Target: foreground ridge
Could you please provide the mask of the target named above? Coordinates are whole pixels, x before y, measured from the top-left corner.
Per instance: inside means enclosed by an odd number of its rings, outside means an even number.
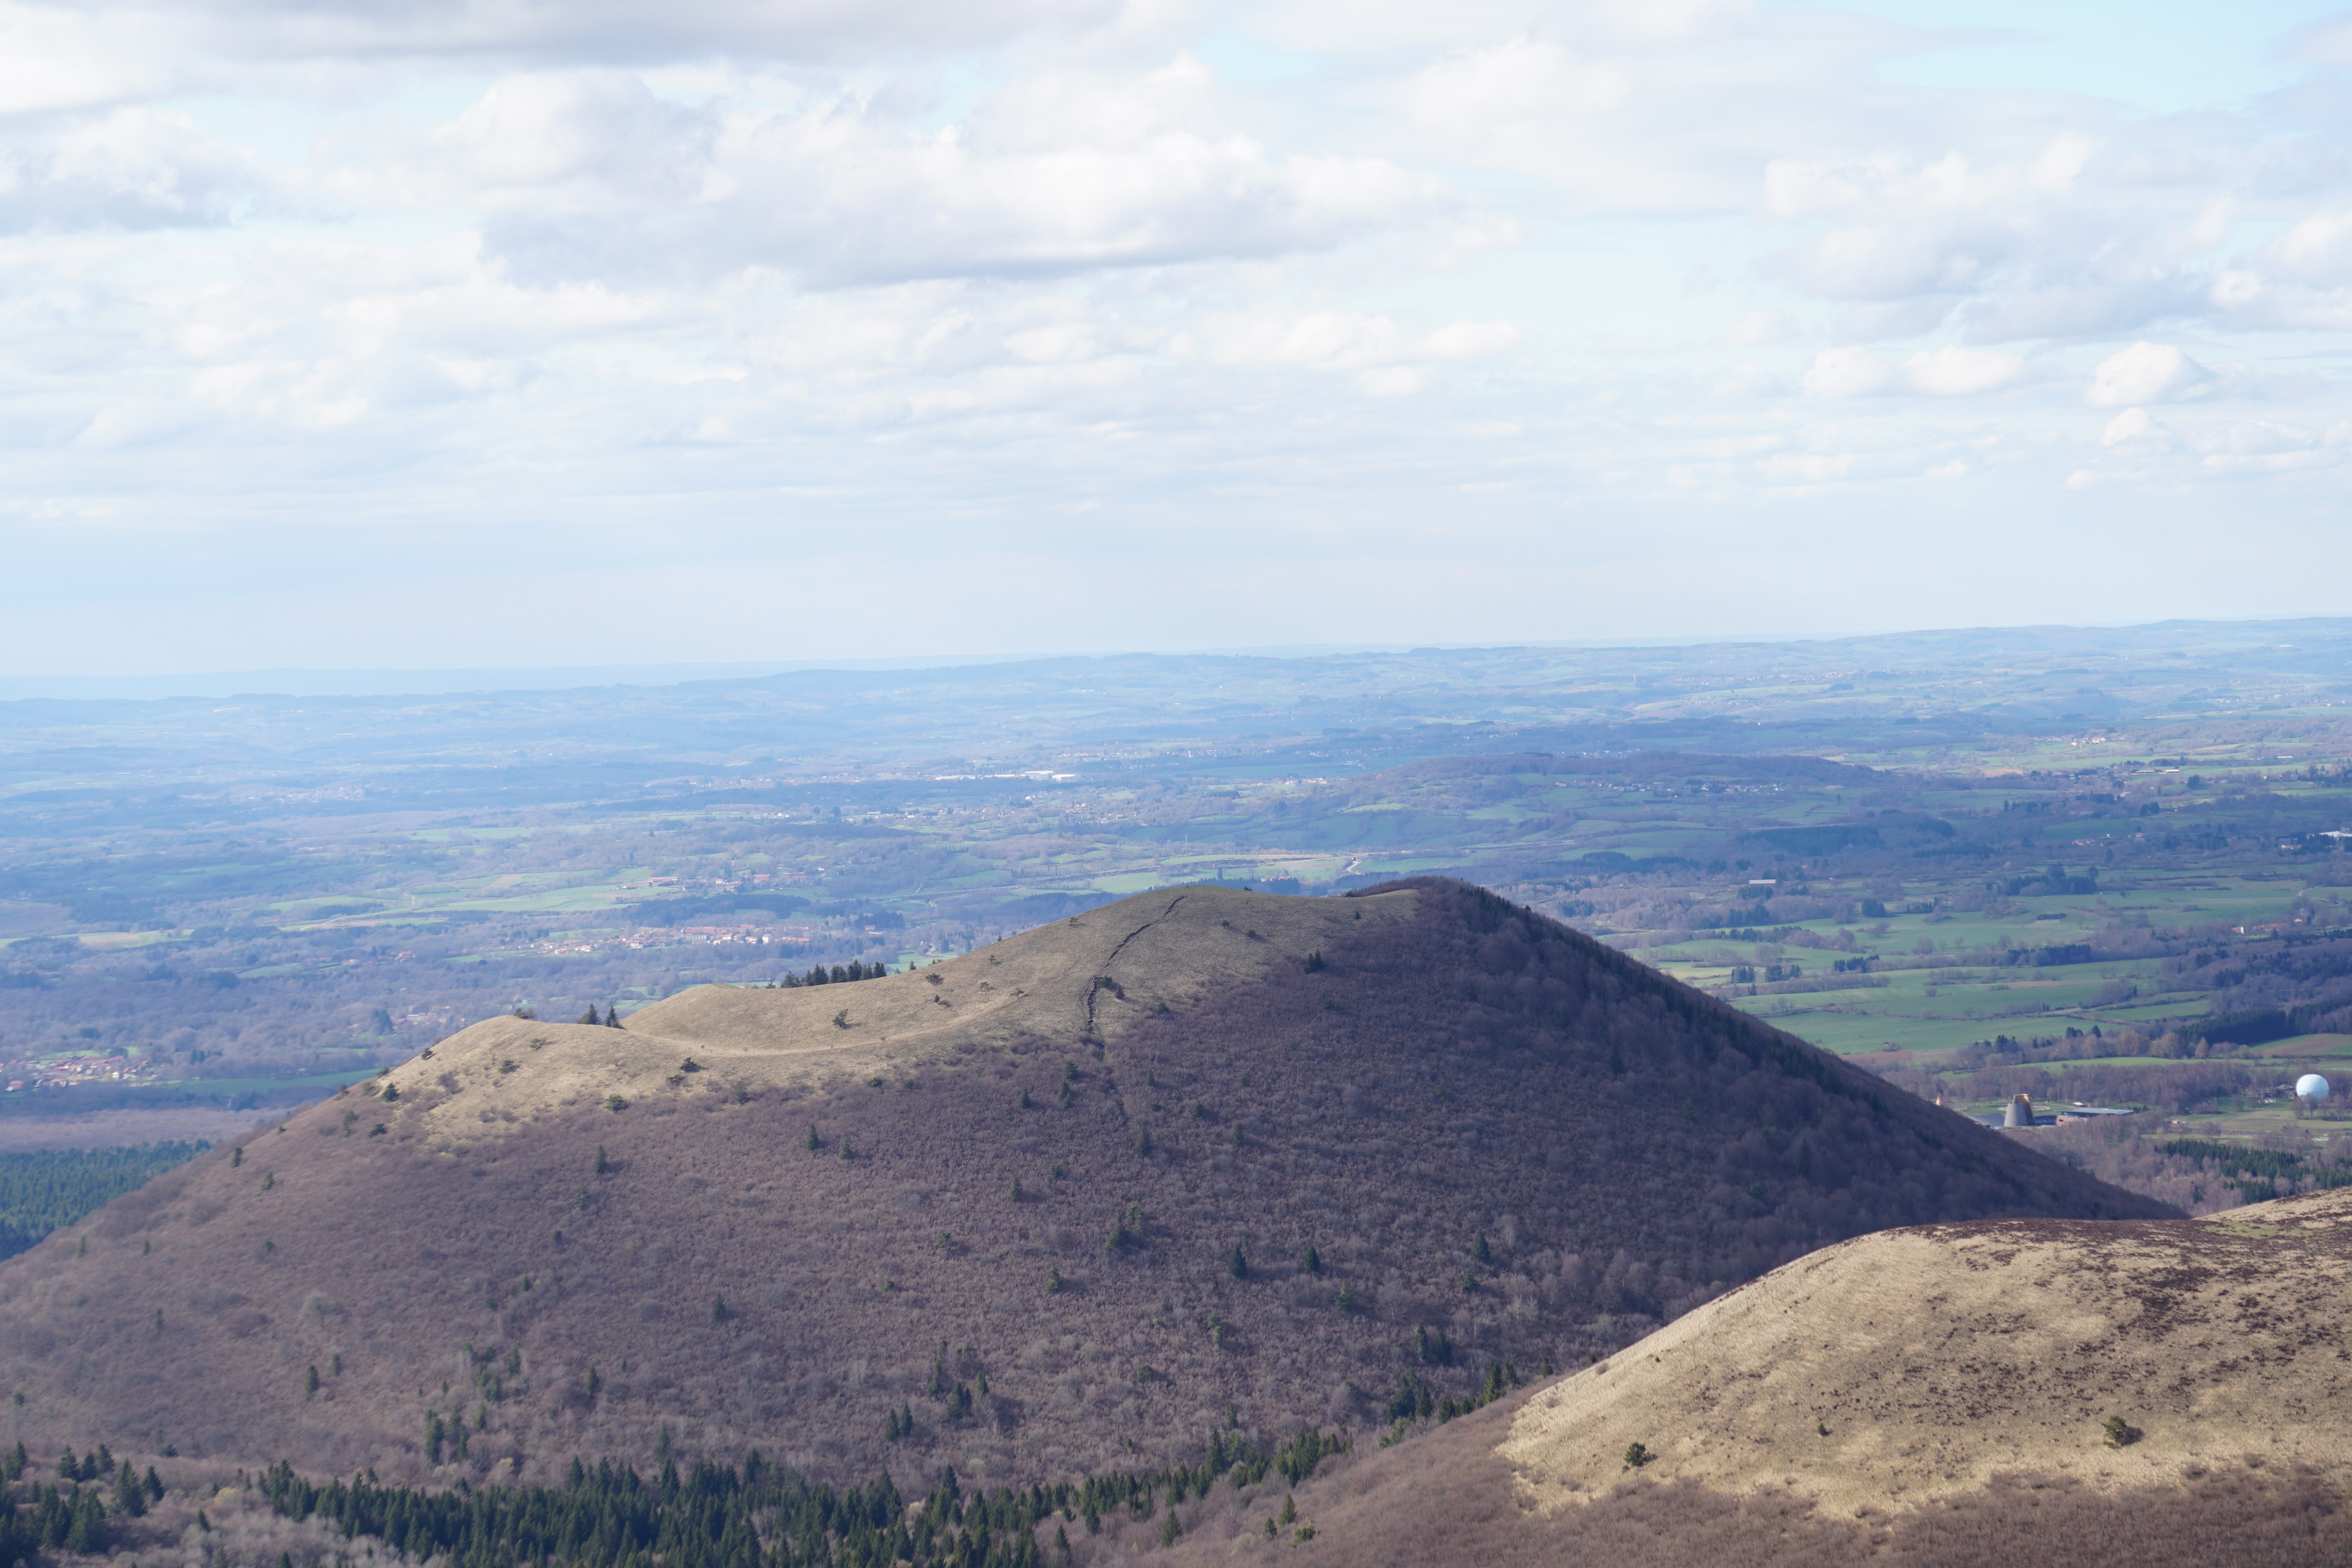
[[[2271,1201],[2197,1221],[1992,1221],[1890,1230],[1825,1249],[1708,1304],[1613,1357],[1434,1431],[1300,1490],[1319,1530],[1301,1563],[1440,1563],[1514,1561],[1811,1563],[2278,1565],[2310,1568],[2352,1560],[2352,1192],[2341,1189]],[[1419,1502],[1434,1484],[1454,1500],[1441,1529]]]

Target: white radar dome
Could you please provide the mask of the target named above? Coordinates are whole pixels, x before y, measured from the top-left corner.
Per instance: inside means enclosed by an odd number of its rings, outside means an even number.
[[[2296,1096],[2315,1103],[2325,1101],[2330,1093],[2330,1084],[2326,1078],[2316,1073],[2308,1073],[2298,1079],[2294,1087]]]

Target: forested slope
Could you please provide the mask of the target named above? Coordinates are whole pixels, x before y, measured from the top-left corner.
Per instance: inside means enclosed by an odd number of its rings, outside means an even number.
[[[560,1476],[574,1454],[643,1462],[658,1447],[732,1459],[752,1446],[813,1477],[855,1484],[886,1466],[918,1490],[948,1464],[982,1485],[1198,1460],[1212,1438],[1268,1446],[1307,1424],[1357,1427],[1611,1351],[1722,1291],[1822,1244],[1889,1225],[2005,1216],[2130,1217],[2165,1212],[1921,1103],[1559,925],[1470,887],[1431,880],[1324,901],[1208,888],[1161,890],[1028,933],[931,970],[818,990],[688,992],[614,1029],[494,1019],[357,1091],[169,1174],[0,1270],[0,1366],[26,1396],[22,1429],[43,1441],[142,1445],[404,1479]]]

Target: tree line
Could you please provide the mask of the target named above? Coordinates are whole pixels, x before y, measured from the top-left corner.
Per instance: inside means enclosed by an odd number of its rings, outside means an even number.
[[[69,1447],[60,1455],[53,1483],[32,1483],[21,1503],[11,1494],[0,1509],[0,1568],[18,1568],[43,1552],[91,1555],[104,1552],[109,1543],[110,1521],[142,1515],[165,1493],[163,1483],[152,1467],[141,1477],[127,1458],[117,1464],[103,1444],[91,1454],[77,1457]],[[12,1488],[23,1478],[31,1461],[21,1441],[0,1457],[0,1482]],[[114,1482],[110,1500],[99,1484],[110,1479]]]
[[[751,1452],[740,1467],[700,1461],[683,1473],[668,1459],[650,1480],[632,1468],[602,1461],[592,1470],[576,1458],[562,1485],[432,1490],[378,1485],[366,1475],[314,1486],[282,1460],[261,1478],[261,1490],[277,1513],[297,1521],[323,1520],[348,1540],[379,1540],[417,1562],[441,1557],[443,1568],[509,1568],[513,1563],[597,1565],[601,1568],[1038,1568],[1048,1560],[1042,1532],[1052,1524],[1055,1557],[1066,1556],[1071,1529],[1098,1533],[1104,1518],[1119,1511],[1146,1522],[1168,1506],[1163,1544],[1181,1534],[1173,1510],[1229,1475],[1238,1490],[1278,1473],[1293,1487],[1312,1474],[1323,1458],[1349,1450],[1348,1437],[1307,1431],[1266,1454],[1214,1434],[1201,1463],[1156,1470],[1089,1475],[1082,1480],[966,1493],[950,1466],[918,1507],[910,1508],[887,1472],[869,1483],[841,1490],[814,1483]],[[0,1514],[0,1531],[21,1530],[13,1509]]]
[[[181,1164],[212,1146],[209,1142],[167,1142],[121,1147],[0,1154],[0,1259],[28,1250],[52,1231],[74,1223],[148,1181],[152,1176]]]
[[[2212,1139],[2178,1138],[2156,1143],[2157,1152],[2197,1161],[2221,1176],[2222,1185],[2241,1192],[2247,1203],[2259,1203],[2303,1190],[2326,1190],[2352,1185],[2352,1166],[2321,1164],[2292,1150],[2252,1147]]]
[[[784,988],[845,983],[881,977],[890,973],[887,964],[879,960],[869,964],[854,960],[847,965],[816,966],[799,977],[788,972],[774,986]]]

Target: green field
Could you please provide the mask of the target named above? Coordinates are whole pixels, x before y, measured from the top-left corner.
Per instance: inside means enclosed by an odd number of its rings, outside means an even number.
[[[267,1077],[205,1079],[142,1082],[106,1083],[95,1085],[132,1103],[144,1099],[181,1099],[190,1096],[222,1099],[292,1091],[313,1091],[323,1093],[377,1075],[378,1069],[371,1068],[328,1073],[274,1078]],[[12,1092],[0,1091],[0,1104],[37,1103],[58,1093],[54,1091],[27,1090]]]
[[[2352,931],[2352,857],[2325,834],[2352,827],[2351,624],[2326,622],[2284,644],[2268,626],[1921,636],[1718,648],[1422,650],[1295,658],[1175,657],[565,694],[260,705],[113,705],[0,714],[1,973],[0,1046],[16,1061],[117,1050],[170,1080],[227,1061],[262,1082],[326,1082],[352,1054],[393,1061],[476,1019],[528,1004],[552,1018],[710,979],[758,983],[814,962],[929,957],[1106,897],[1205,879],[1324,893],[1425,873],[1478,881],[1838,1052],[1922,1054],[2096,1030],[2124,1051],[2192,1040],[2211,1016],[2352,993],[2352,957],[2282,969],[2273,956]],[[2267,1060],[2341,1054],[2352,1028],[2312,1014],[2292,1027],[2344,1033],[2256,1042]],[[1869,986],[1815,989],[1840,964],[1867,964]],[[795,941],[710,943],[694,933],[776,934]]]

